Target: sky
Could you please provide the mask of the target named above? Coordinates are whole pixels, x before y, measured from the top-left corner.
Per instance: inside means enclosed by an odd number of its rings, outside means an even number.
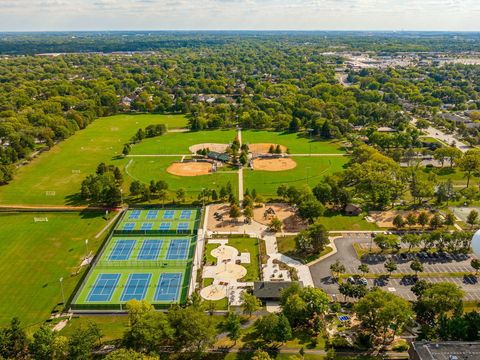
[[[0,31],[44,31],[67,30],[437,30],[480,31],[480,0],[0,0]]]

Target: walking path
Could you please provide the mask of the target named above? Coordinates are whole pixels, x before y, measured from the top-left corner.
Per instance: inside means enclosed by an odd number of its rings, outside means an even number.
[[[126,208],[125,208],[120,211],[118,211],[116,215],[101,229],[99,233],[96,234],[95,238],[98,239],[103,233],[109,229],[112,224],[113,224]]]
[[[238,171],[238,192],[239,190],[238,198],[239,202],[242,202],[244,198],[244,193],[243,174],[243,167],[240,167]],[[242,135],[241,128],[238,128],[237,132],[237,136],[240,146],[242,146]]]

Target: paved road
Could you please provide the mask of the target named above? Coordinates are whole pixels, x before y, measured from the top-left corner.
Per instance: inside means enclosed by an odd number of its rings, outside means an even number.
[[[442,131],[431,126],[430,126],[426,129],[422,129],[422,131],[426,132],[428,136],[429,136],[447,144],[450,145],[455,142],[455,147],[456,147],[463,152],[465,152],[472,148],[471,147],[455,138],[452,134],[447,134]],[[413,118],[412,123],[414,125],[416,124],[417,120],[416,118]]]

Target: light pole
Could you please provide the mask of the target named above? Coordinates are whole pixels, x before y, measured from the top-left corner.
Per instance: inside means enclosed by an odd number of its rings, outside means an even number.
[[[85,258],[89,257],[88,256],[88,239],[86,239],[85,242],[85,246],[86,254]]]
[[[64,301],[61,303],[65,305],[65,298],[63,286],[63,277],[60,277],[59,281],[60,283],[62,297],[62,301]]]

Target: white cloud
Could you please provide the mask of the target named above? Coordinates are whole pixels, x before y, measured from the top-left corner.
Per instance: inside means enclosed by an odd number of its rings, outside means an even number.
[[[337,29],[388,29],[479,30],[477,18],[480,13],[480,0],[474,0],[0,0],[0,31],[17,30],[65,30],[138,29],[304,29],[308,30]]]

